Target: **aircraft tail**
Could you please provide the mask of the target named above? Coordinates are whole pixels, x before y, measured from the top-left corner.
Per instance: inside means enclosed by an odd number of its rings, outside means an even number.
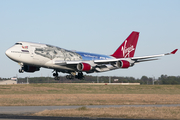
[[[133,57],[135,52],[136,47],[139,35],[139,32],[133,31],[127,38],[119,47],[111,56],[115,57],[116,58],[124,58]]]

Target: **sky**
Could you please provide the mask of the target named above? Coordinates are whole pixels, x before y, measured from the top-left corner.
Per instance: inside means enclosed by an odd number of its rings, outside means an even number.
[[[178,50],[180,47],[180,0],[52,0],[54,1],[46,0],[0,0],[0,56],[1,60],[0,65],[1,66],[0,73],[0,78],[7,78],[15,76],[22,77],[27,77],[52,76],[52,70],[43,68],[39,71],[34,73],[18,73],[19,65],[13,61],[12,61],[5,55],[5,51],[19,41],[27,41],[41,43],[45,43],[67,49],[101,54],[110,55],[119,47],[132,31],[138,31],[140,34],[135,54],[136,57],[141,56],[152,55],[170,52],[177,48]],[[107,72],[90,74],[88,75],[101,76],[124,76],[140,78],[144,75],[150,77],[155,77],[157,78],[163,74],[170,76],[180,76],[180,50],[174,55],[161,57],[160,60],[141,63],[127,69],[120,69]],[[62,73],[59,75],[67,75]]]

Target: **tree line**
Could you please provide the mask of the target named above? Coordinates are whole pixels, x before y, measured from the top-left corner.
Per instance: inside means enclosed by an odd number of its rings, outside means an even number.
[[[75,79],[71,80],[66,79],[66,76],[60,76],[60,80],[54,80],[54,78],[50,77],[38,77],[22,78],[18,78],[18,83],[27,83],[27,80],[30,83],[99,83],[110,83],[108,82],[115,83],[140,83],[142,85],[153,85],[151,84],[160,85],[169,85],[180,84],[180,76],[172,76],[162,75],[159,77],[155,79],[156,78],[152,77],[142,76],[139,80],[139,78],[130,77],[126,77],[110,76],[92,76],[86,75],[84,80]],[[1,81],[2,79],[2,78],[0,79]],[[5,80],[4,77],[3,80]],[[8,79],[7,77],[6,79]]]

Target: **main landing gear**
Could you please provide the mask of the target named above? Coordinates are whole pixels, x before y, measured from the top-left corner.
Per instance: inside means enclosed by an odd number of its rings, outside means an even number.
[[[55,80],[60,80],[60,76],[59,78],[58,73],[57,71],[54,73],[53,74]]]
[[[71,75],[66,75],[66,79],[70,79],[68,80],[73,79],[74,79],[74,75],[70,74]]]
[[[85,77],[84,77],[82,72],[78,72],[78,75],[75,75],[75,78],[83,80]]]
[[[76,78],[82,80],[85,78],[86,77],[84,77],[82,72],[78,72],[77,76],[76,73],[71,73],[71,74],[66,76],[67,79],[72,79]]]
[[[76,78],[82,80],[85,78],[86,77],[84,77],[82,72],[78,72],[76,76],[76,72],[72,72],[71,74],[66,76],[67,77],[65,78],[70,80]],[[60,78],[58,75],[58,73],[55,69],[55,73],[53,73],[54,78],[55,80],[59,80]]]

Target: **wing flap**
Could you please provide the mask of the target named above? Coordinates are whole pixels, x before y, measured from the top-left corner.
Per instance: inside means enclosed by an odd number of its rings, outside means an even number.
[[[165,54],[162,54],[158,55],[154,55],[148,56],[136,57],[130,58],[133,60],[146,59],[158,57],[165,56]]]
[[[105,64],[118,61],[118,59],[106,59],[104,60],[94,60],[94,63],[97,64]]]
[[[135,61],[135,63],[144,62],[148,61],[159,60],[158,58],[153,58],[155,59],[150,58],[152,59],[143,59]]]
[[[83,61],[65,61],[55,60],[54,59],[53,64],[58,65],[71,65],[78,64],[82,62],[85,62]]]

